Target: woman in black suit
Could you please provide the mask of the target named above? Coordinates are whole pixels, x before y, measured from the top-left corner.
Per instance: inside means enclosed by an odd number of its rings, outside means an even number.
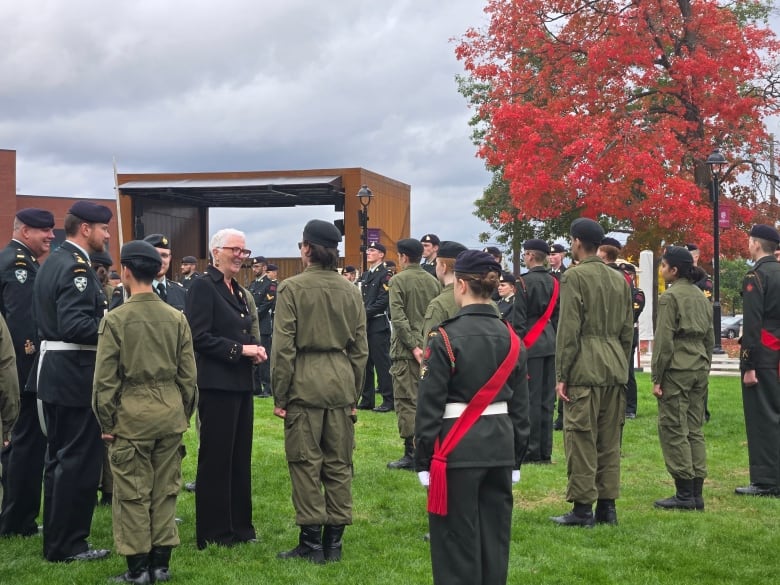
[[[200,441],[196,481],[196,539],[198,548],[203,549],[210,543],[226,546],[255,540],[256,534],[252,522],[251,487],[251,456],[253,423],[252,366],[267,359],[265,350],[251,334],[252,317],[245,293],[235,279],[250,251],[245,249],[245,235],[238,230],[222,229],[212,237],[210,246],[213,262],[202,277],[194,281],[188,293],[185,311],[191,327],[198,372],[200,427]]]

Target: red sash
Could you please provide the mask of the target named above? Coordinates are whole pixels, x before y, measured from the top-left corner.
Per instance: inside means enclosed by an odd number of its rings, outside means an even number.
[[[437,438],[434,447],[434,452],[430,468],[430,480],[428,496],[428,512],[443,516],[447,516],[447,480],[446,473],[448,456],[479,418],[504,385],[517,362],[520,351],[520,342],[511,325],[507,324],[510,337],[510,349],[505,359],[487,382],[473,397],[464,411],[459,417],[441,444]]]
[[[553,277],[553,292],[549,303],[544,313],[523,338],[524,344],[528,350],[537,340],[543,331],[550,319],[557,303],[559,292],[559,283],[557,278]]]
[[[780,351],[780,339],[769,332],[765,329],[761,329],[761,343],[766,347],[774,351]],[[778,365],[778,377],[780,377],[780,362]]]

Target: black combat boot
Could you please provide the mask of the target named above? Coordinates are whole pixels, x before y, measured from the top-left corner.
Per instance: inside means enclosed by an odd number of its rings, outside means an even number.
[[[304,525],[300,527],[299,544],[293,550],[278,553],[276,557],[282,559],[301,558],[317,564],[321,564],[325,563],[322,540],[322,525]]]
[[[412,471],[415,469],[414,456],[414,450],[413,437],[409,437],[404,439],[405,448],[404,455],[398,460],[387,463],[387,468],[392,469],[403,469]]]
[[[172,547],[169,546],[165,547],[153,547],[150,554],[149,573],[154,582],[162,582],[170,580],[171,576],[170,577],[169,567],[172,549]]]
[[[111,581],[117,583],[130,583],[136,585],[148,585],[152,582],[149,573],[149,553],[145,554],[129,555],[126,558],[128,571],[121,575],[112,578]]]
[[[563,526],[578,526],[588,528],[592,528],[595,524],[595,519],[592,510],[592,504],[585,504],[575,503],[572,511],[562,516],[551,517],[550,519],[557,524]]]
[[[342,537],[345,529],[345,525],[324,525],[323,538],[324,560],[336,562],[341,561],[342,549]]]
[[[595,523],[600,524],[617,525],[618,523],[615,504],[615,499],[598,499],[595,510]]]
[[[655,501],[653,505],[657,508],[671,510],[692,510],[696,509],[696,505],[693,494],[694,484],[694,479],[686,479],[674,478],[676,489],[676,494],[672,497]]]
[[[695,503],[695,509],[698,511],[704,511],[705,507],[703,496],[703,488],[704,478],[696,478],[696,476],[693,480],[693,495]]]

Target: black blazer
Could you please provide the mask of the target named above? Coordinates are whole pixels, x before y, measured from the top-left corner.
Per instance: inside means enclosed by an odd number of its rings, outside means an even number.
[[[185,312],[191,328],[198,373],[198,387],[205,389],[245,392],[252,392],[252,362],[250,358],[242,356],[242,345],[259,343],[252,335],[252,317],[242,288],[232,279],[233,294],[224,282],[222,273],[212,266],[208,266],[206,272],[193,282],[187,294]]]

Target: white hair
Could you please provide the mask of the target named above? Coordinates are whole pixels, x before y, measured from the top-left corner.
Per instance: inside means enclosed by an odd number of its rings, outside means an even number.
[[[220,248],[229,236],[236,236],[240,237],[246,241],[245,233],[239,230],[231,228],[225,228],[216,232],[211,238],[209,250],[212,251],[216,248]]]

